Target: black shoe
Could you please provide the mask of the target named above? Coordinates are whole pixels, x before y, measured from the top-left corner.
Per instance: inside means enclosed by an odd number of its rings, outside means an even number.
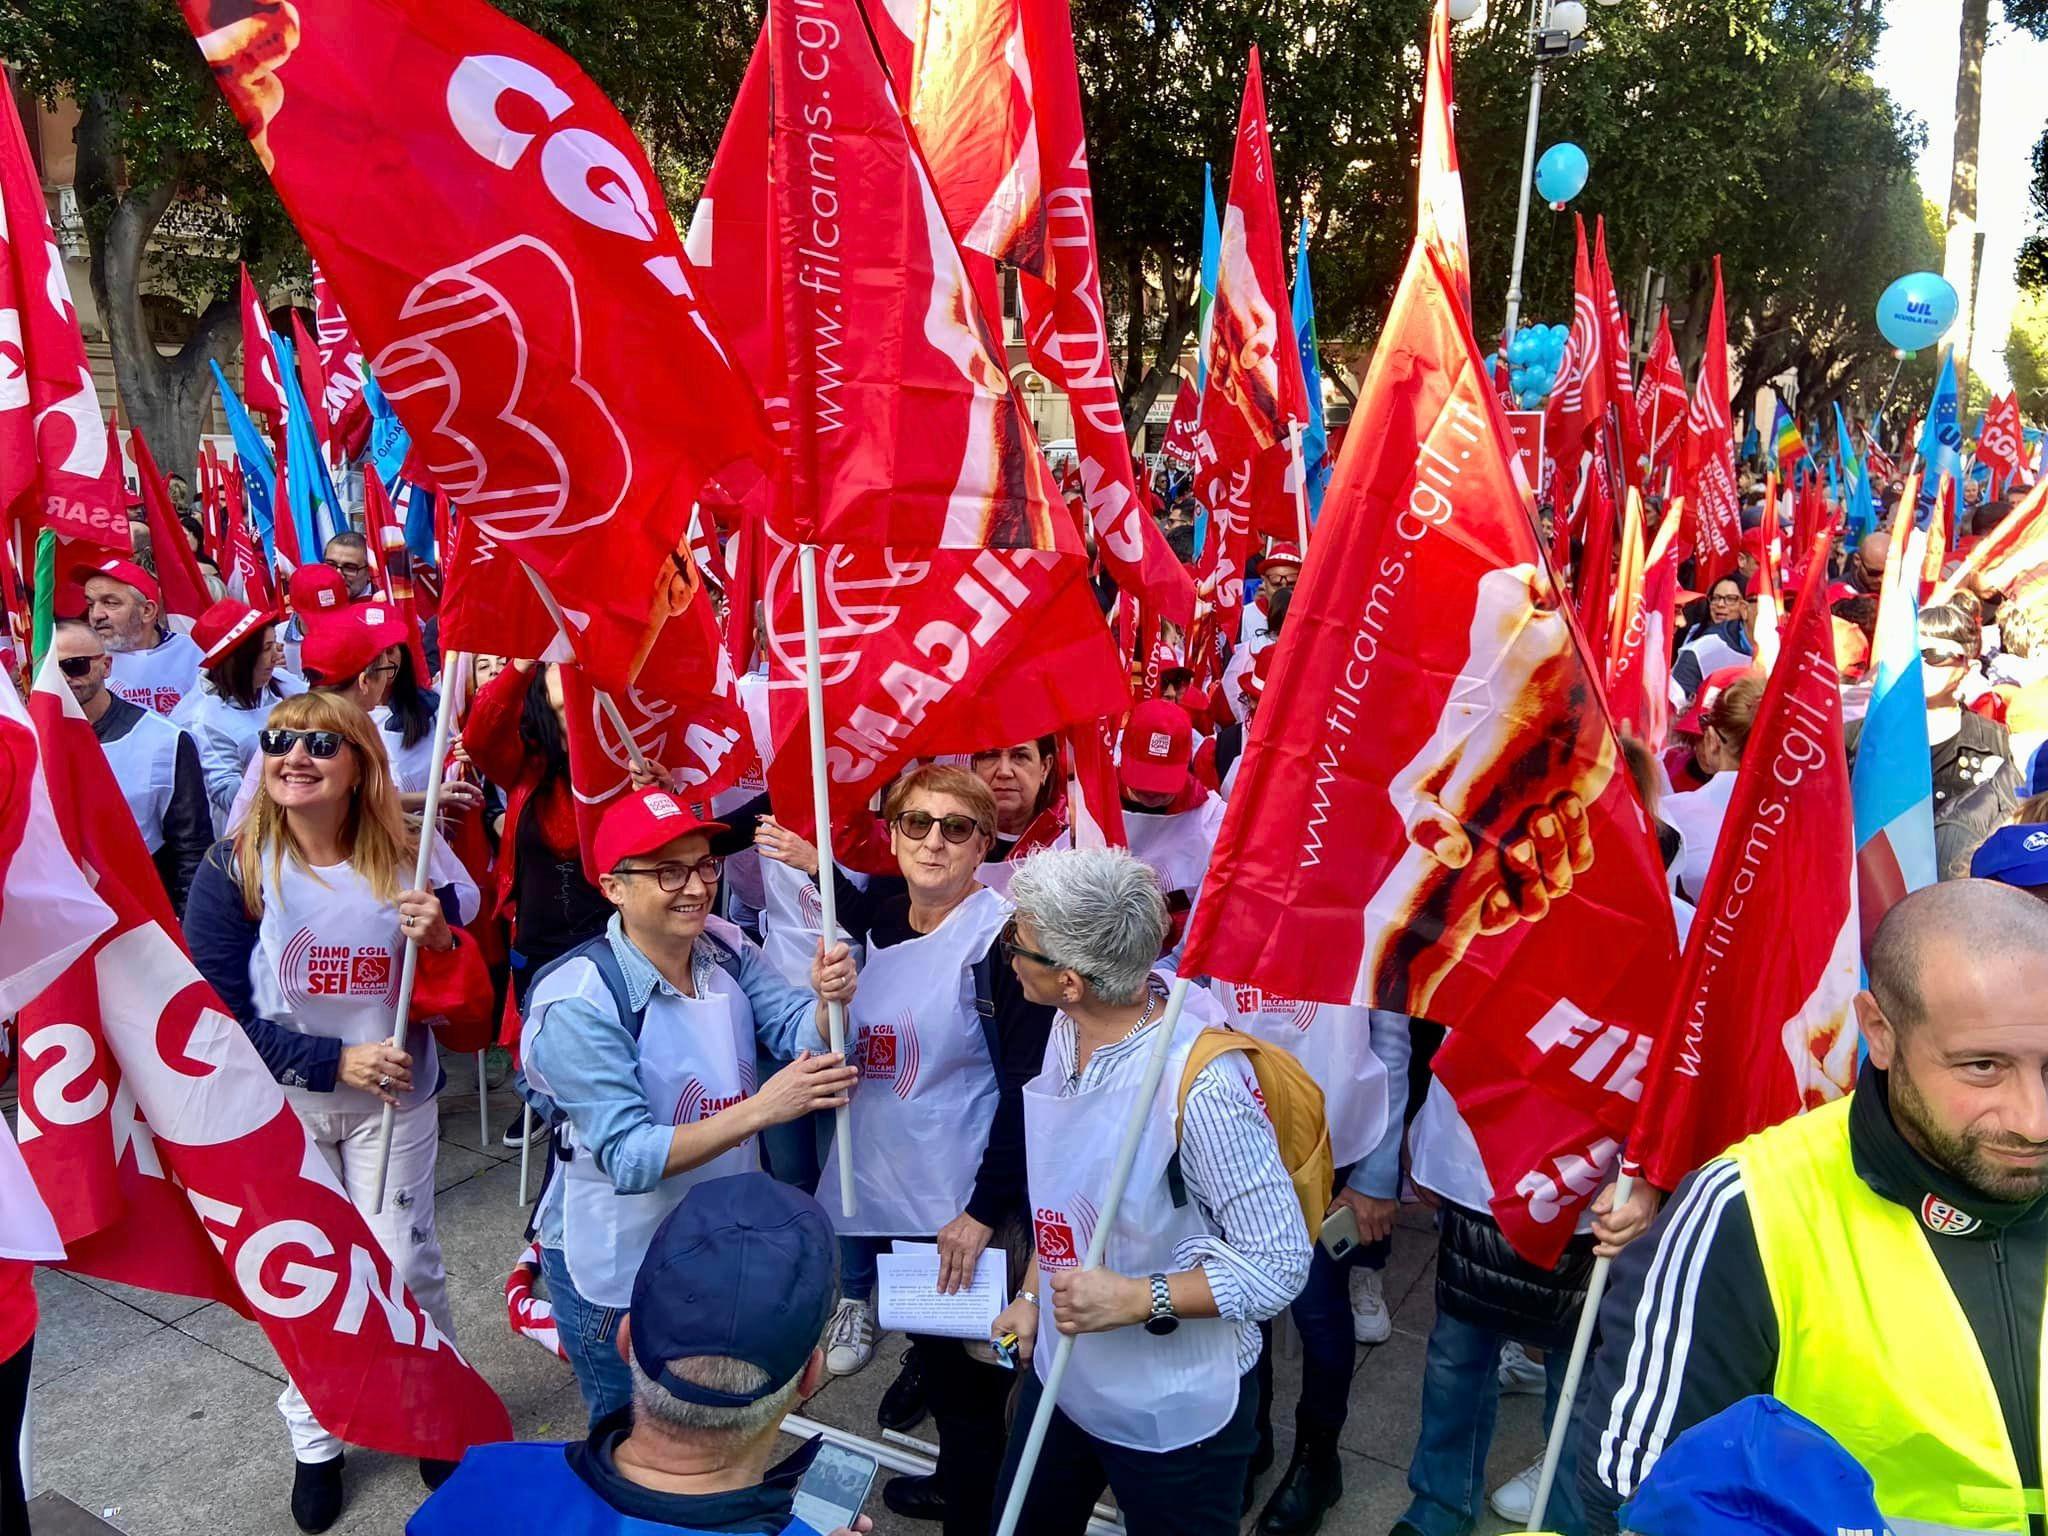
[[[882,1489],[883,1502],[890,1511],[907,1519],[938,1522],[945,1519],[945,1500],[935,1475],[900,1475],[887,1482]]]
[[[536,1115],[530,1117],[524,1109],[514,1114],[500,1140],[500,1144],[508,1148],[517,1149],[526,1144],[538,1146],[546,1141],[548,1134],[548,1124],[544,1117]]]
[[[338,1518],[344,1503],[342,1475],[344,1457],[339,1454],[331,1460],[315,1463],[297,1462],[291,1498],[291,1514],[300,1531],[315,1533],[327,1531]]]
[[[429,1491],[437,1491],[453,1474],[458,1464],[456,1461],[421,1458],[418,1463],[421,1480]]]
[[[1256,1528],[1264,1536],[1312,1536],[1320,1528],[1324,1514],[1343,1496],[1340,1460],[1334,1442],[1323,1440],[1315,1442],[1298,1441],[1287,1471],[1262,1510]]]
[[[883,1428],[905,1433],[917,1426],[927,1415],[927,1386],[917,1346],[907,1349],[899,1375],[884,1394],[877,1408],[877,1421]]]

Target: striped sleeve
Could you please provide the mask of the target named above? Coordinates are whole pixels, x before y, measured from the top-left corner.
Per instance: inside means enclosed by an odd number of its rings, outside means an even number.
[[[1737,1164],[1720,1159],[1683,1180],[1649,1232],[1618,1257],[1600,1318],[1600,1346],[1582,1413],[1580,1481],[1589,1531],[1599,1536],[1616,1531],[1618,1508],[1632,1497],[1672,1439],[1680,1432],[1747,1396],[1772,1391],[1778,1347],[1775,1318]]]
[[[1242,1322],[1264,1321],[1288,1307],[1306,1282],[1311,1251],[1298,1200],[1279,1152],[1271,1123],[1234,1067],[1236,1052],[1209,1063],[1190,1086],[1182,1117],[1182,1166],[1189,1194],[1221,1229],[1221,1237],[1197,1237],[1180,1243],[1175,1260],[1186,1268],[1201,1267],[1207,1274],[1221,1317]]]

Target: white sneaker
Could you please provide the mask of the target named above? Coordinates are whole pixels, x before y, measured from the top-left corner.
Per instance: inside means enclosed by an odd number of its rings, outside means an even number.
[[[1495,1514],[1519,1527],[1526,1525],[1531,1516],[1542,1469],[1542,1462],[1540,1458],[1523,1471],[1491,1492],[1488,1503]]]
[[[847,1376],[859,1371],[872,1359],[875,1347],[875,1322],[871,1303],[853,1298],[843,1298],[834,1312],[826,1334],[826,1366],[834,1376]]]
[[[1547,1378],[1545,1367],[1530,1358],[1518,1342],[1509,1341],[1503,1347],[1498,1367],[1498,1377],[1501,1393],[1511,1395],[1530,1395],[1541,1394],[1546,1390]]]
[[[1391,1319],[1383,1296],[1383,1271],[1355,1264],[1349,1275],[1349,1294],[1355,1341],[1366,1344],[1385,1343],[1391,1336]]]

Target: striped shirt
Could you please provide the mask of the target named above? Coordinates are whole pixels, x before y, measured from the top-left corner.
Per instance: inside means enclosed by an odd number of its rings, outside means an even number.
[[[1271,1122],[1229,1060],[1219,1059],[1202,1068],[1190,1086],[1182,1114],[1181,1157],[1184,1185],[1213,1234],[1185,1238],[1175,1249],[1176,1266],[1205,1272],[1221,1318],[1238,1322],[1237,1370],[1242,1374],[1256,1364],[1262,1346],[1259,1325],[1288,1307],[1306,1283],[1312,1252],[1291,1180],[1281,1159]],[[1143,1056],[1161,1020],[1095,1051],[1077,1075],[1077,1031],[1068,1016],[1059,1013],[1052,1024],[1051,1058],[1062,1071],[1061,1099],[1108,1086],[1115,1079],[1143,1073]]]

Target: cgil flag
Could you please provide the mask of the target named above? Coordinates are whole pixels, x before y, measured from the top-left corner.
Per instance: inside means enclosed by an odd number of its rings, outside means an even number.
[[[1596,217],[1593,263],[1594,292],[1602,310],[1604,358],[1610,375],[1607,396],[1610,417],[1608,428],[1616,436],[1610,446],[1612,457],[1603,464],[1603,470],[1611,465],[1624,483],[1642,488],[1640,465],[1646,451],[1643,427],[1636,410],[1634,382],[1631,377],[1629,331],[1607,254],[1604,215]],[[1623,496],[1620,485],[1610,486],[1610,498],[1617,501]]]
[[[1852,768],[1851,783],[1857,858],[1858,909],[1865,943],[1889,908],[1910,891],[1932,884],[1937,877],[1930,750],[1917,625],[1921,537],[1912,531],[1910,517],[1894,517],[1873,645],[1873,685]],[[1899,505],[1911,507],[1916,479],[1910,475]]]
[[[1292,998],[1384,1007],[1439,1020],[1451,1030],[1437,1067],[1472,1127],[1496,1191],[1494,1212],[1519,1252],[1543,1265],[1556,1259],[1627,1131],[1677,942],[1662,869],[1568,603],[1545,561],[1514,447],[1450,276],[1427,242],[1417,240],[1375,353],[1254,723],[1186,941],[1186,970],[1233,977]]]
[[[2023,429],[2016,392],[2008,392],[1988,409],[1979,428],[1976,450],[1978,460],[1991,466],[1998,475],[2008,478],[2019,468],[2023,453]]]
[[[251,9],[235,0],[180,0],[188,24],[412,441],[425,477],[464,509],[471,567],[450,570],[450,580],[500,581],[513,560],[542,574],[563,606],[578,659],[604,687],[622,687],[644,643],[650,608],[701,485],[722,466],[744,459],[773,462],[757,406],[693,295],[692,275],[651,165],[620,113],[568,56],[479,0],[378,0]],[[488,612],[488,604],[452,605],[443,642],[450,649],[506,653],[503,634],[464,631],[455,614]]]
[[[1418,237],[1433,247],[1469,322],[1471,314],[1471,260],[1454,125],[1454,100],[1448,0],[1435,0],[1426,57],[1418,171]]]
[[[1752,727],[1681,961],[1669,1011],[1650,1059],[1627,1152],[1652,1185],[1669,1190],[1694,1169],[1756,1131],[1846,1095],[1855,1086],[1859,1037],[1852,1003],[1860,984],[1854,841],[1837,672],[1826,595],[1826,535],[1808,550],[1805,579]]]
[[[1702,591],[1736,567],[1742,534],[1734,467],[1730,395],[1733,376],[1729,356],[1719,254],[1714,257],[1714,291],[1705,347],[1688,417],[1683,463],[1686,498],[1691,514],[1695,585]]]
[[[1657,491],[1656,477],[1675,463],[1680,431],[1687,419],[1689,401],[1669,325],[1668,309],[1660,308],[1657,332],[1636,385],[1635,404],[1638,419],[1642,422],[1645,447],[1644,485],[1647,490]]]

